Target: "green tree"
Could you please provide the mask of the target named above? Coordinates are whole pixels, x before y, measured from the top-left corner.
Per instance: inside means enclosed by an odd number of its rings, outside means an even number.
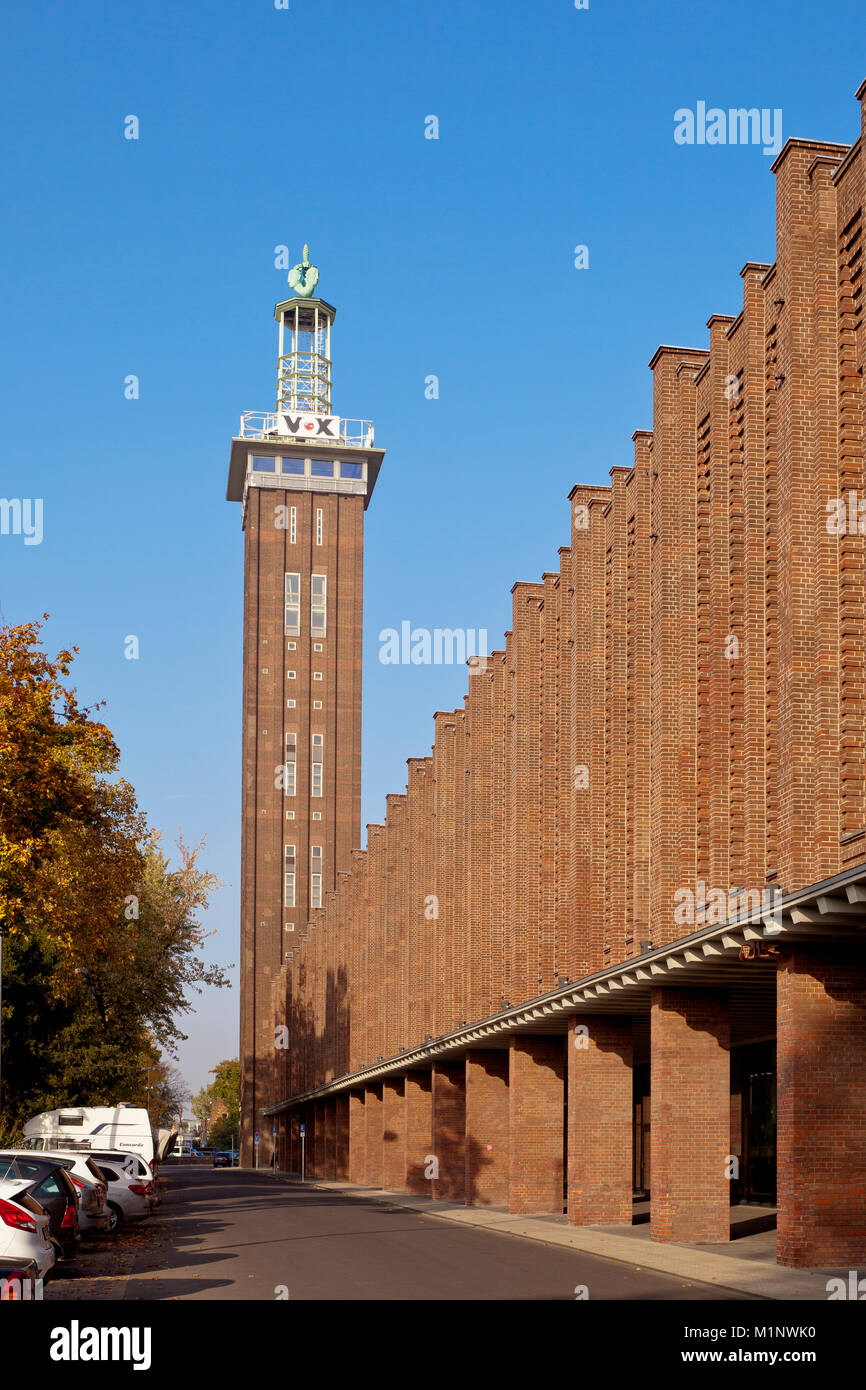
[[[4,952],[2,1103],[0,1128],[9,1129],[40,1110],[68,1105],[147,1101],[149,1072],[153,1122],[173,1109],[179,1092],[165,1068],[184,1036],[177,1021],[205,985],[227,986],[226,972],[202,959],[207,934],[197,918],[218,881],[196,865],[200,851],[179,842],[179,863],[173,867],[137,807],[133,788],[115,773],[119,754],[105,725],[93,721],[65,685],[74,654],[64,651],[52,663],[39,648],[40,624],[0,629],[0,930]]]
[[[212,1071],[215,1079],[191,1098],[193,1113],[198,1120],[206,1123],[209,1144],[216,1148],[228,1148],[238,1135],[240,1106],[240,1070],[238,1058],[221,1061]]]

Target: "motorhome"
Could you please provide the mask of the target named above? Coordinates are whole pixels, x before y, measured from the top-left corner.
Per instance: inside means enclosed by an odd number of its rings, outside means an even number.
[[[24,1147],[37,1150],[102,1149],[118,1150],[139,1154],[151,1165],[163,1159],[173,1148],[176,1136],[173,1131],[152,1129],[147,1111],[130,1103],[120,1103],[112,1107],[70,1107],[41,1113],[26,1123],[24,1130]]]

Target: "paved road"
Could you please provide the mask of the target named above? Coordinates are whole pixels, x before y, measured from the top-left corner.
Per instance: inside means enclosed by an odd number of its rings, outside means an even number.
[[[107,1279],[100,1263],[112,1259],[106,1242],[82,1257],[80,1276],[59,1279],[49,1286],[51,1300],[105,1298],[132,1300],[274,1300],[280,1287],[293,1300],[574,1300],[576,1285],[587,1285],[590,1300],[741,1300],[744,1295],[517,1237],[460,1226],[378,1201],[291,1184],[267,1174],[189,1166],[163,1167],[168,1190],[154,1224],[136,1229],[130,1258]]]

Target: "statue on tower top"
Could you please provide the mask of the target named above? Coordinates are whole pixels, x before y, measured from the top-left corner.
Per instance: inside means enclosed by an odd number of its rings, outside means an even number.
[[[309,262],[309,246],[305,244],[303,250],[303,260],[288,271],[288,283],[298,296],[306,298],[311,297],[318,283],[319,275],[319,269]]]

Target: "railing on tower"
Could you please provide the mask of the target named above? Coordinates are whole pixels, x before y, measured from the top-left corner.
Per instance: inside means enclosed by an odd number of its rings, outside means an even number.
[[[334,448],[335,444],[347,447],[374,448],[374,428],[371,420],[339,418],[339,435],[319,438],[303,438],[304,445],[311,448]],[[286,433],[281,412],[248,411],[241,413],[238,438],[263,441],[285,439],[287,443],[298,442]]]

